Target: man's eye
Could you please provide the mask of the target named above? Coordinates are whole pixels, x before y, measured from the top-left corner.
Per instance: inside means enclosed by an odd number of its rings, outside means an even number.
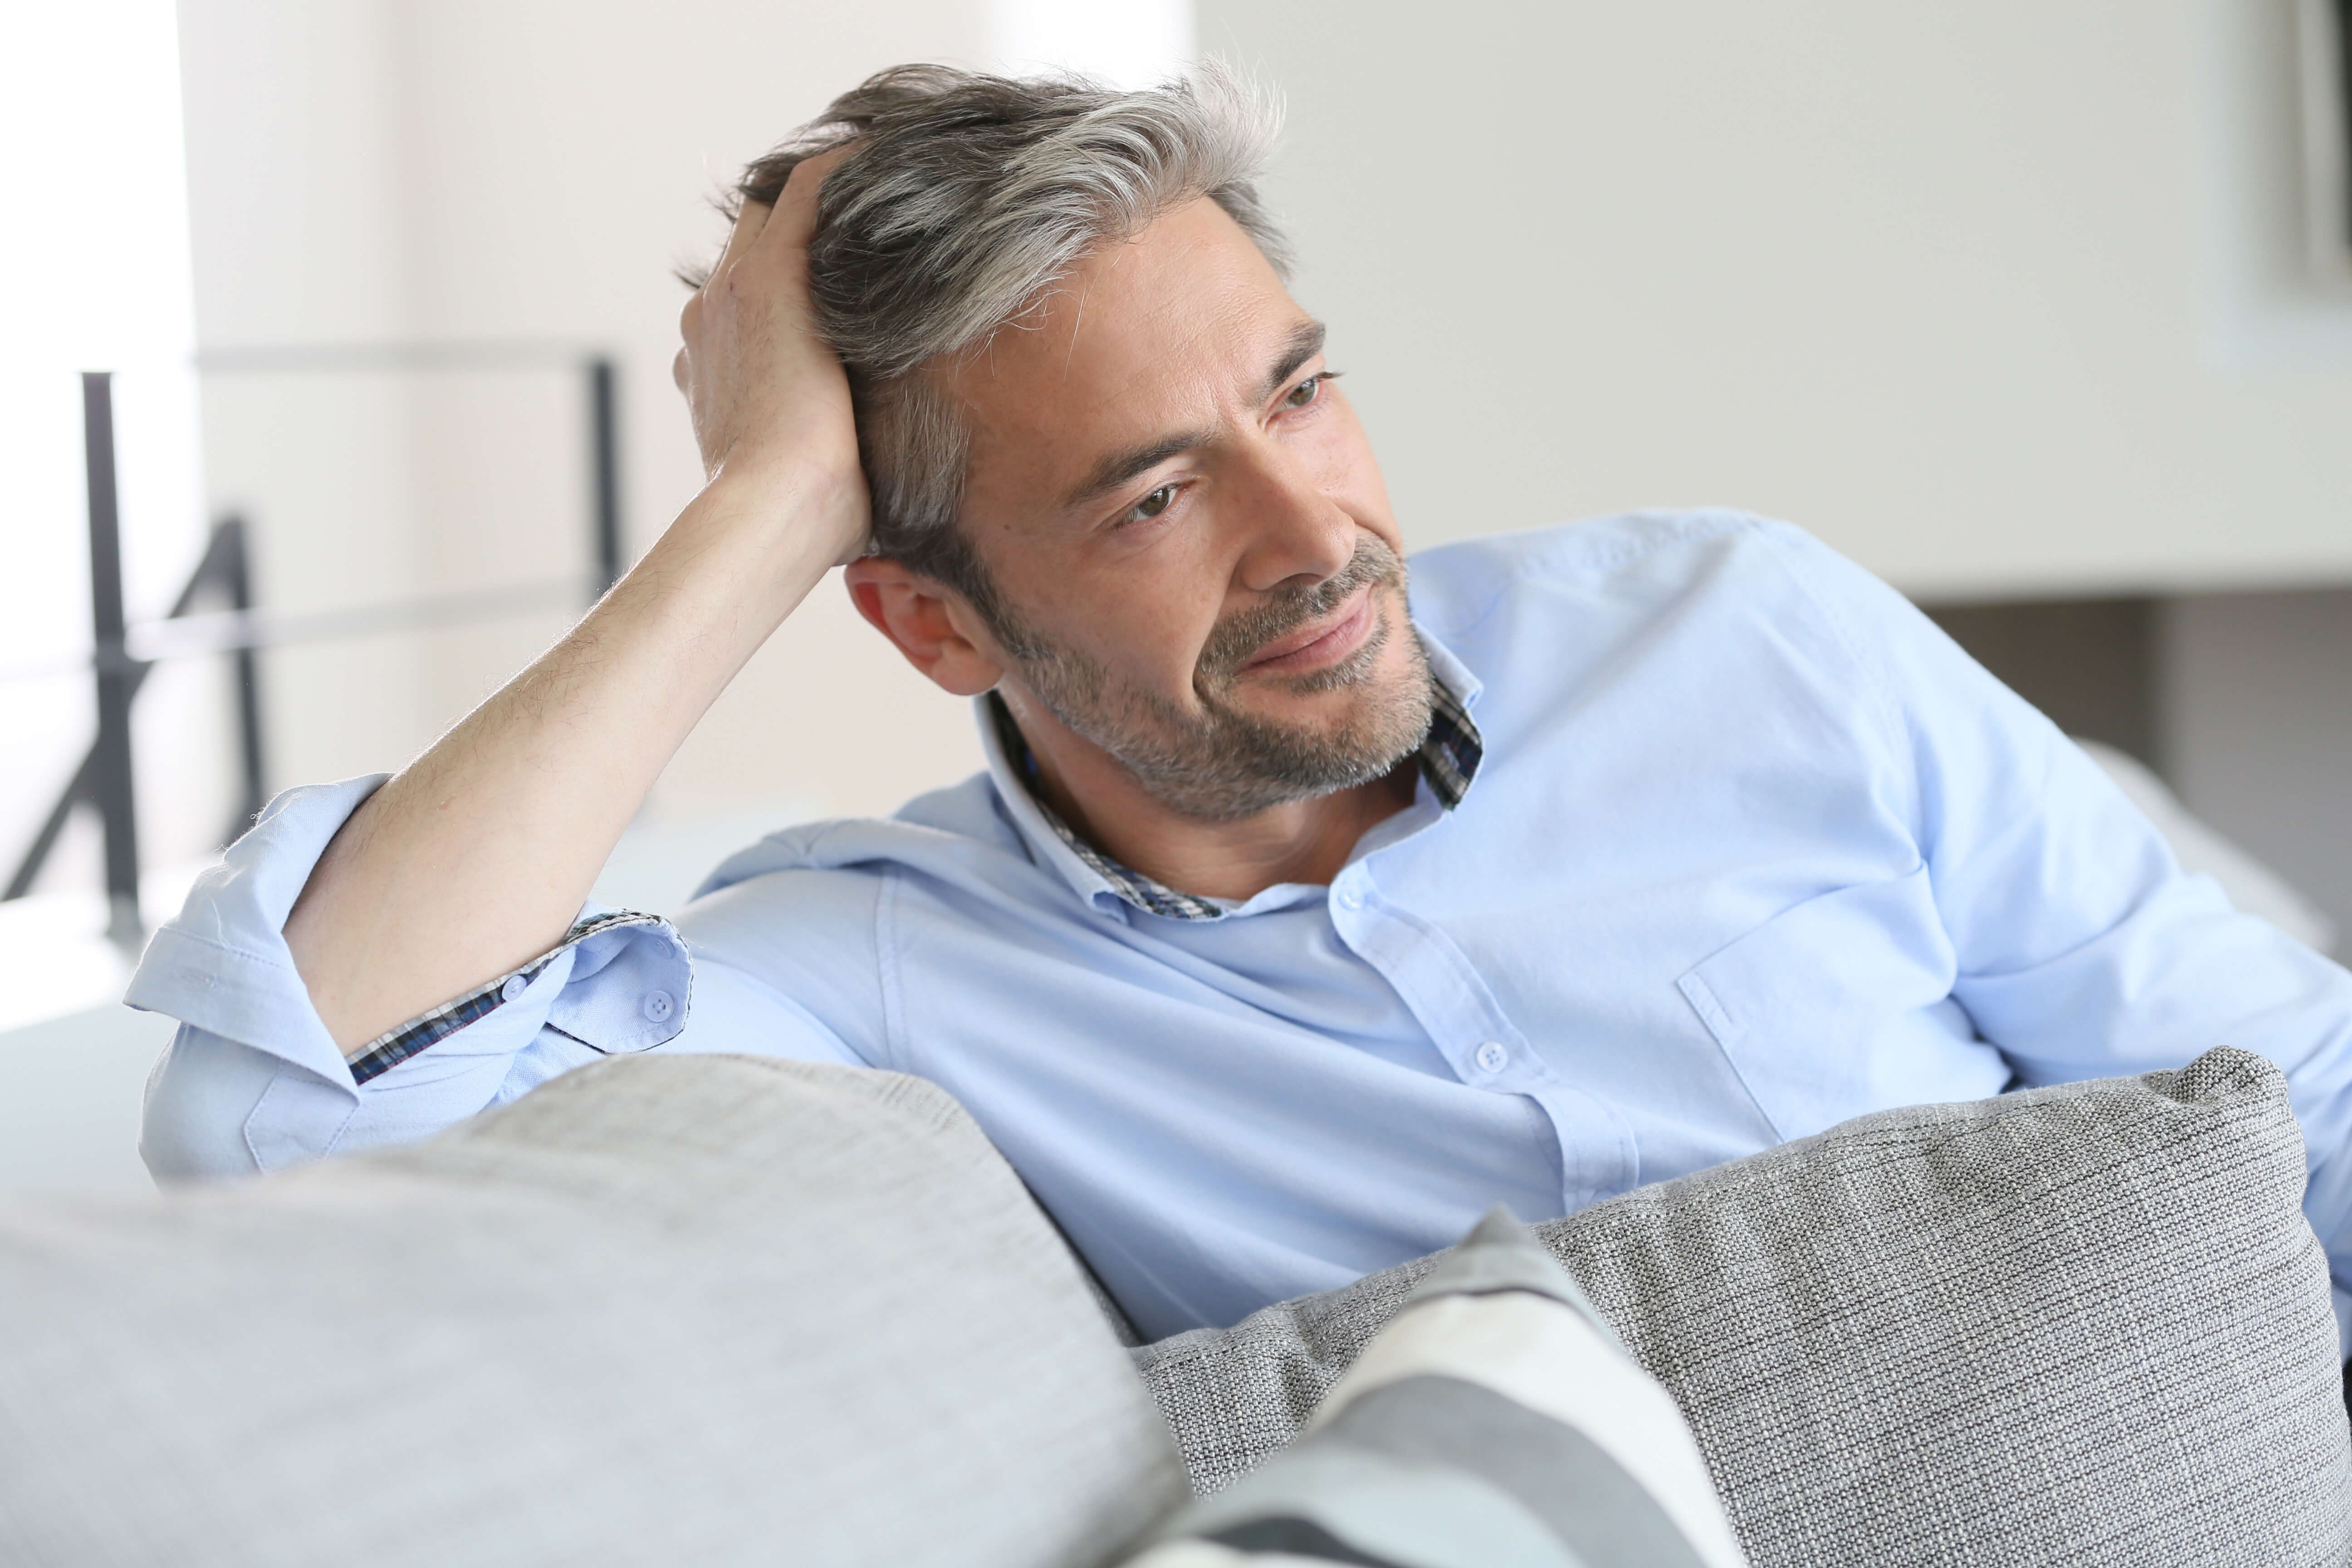
[[[1311,405],[1318,396],[1321,384],[1325,378],[1321,374],[1305,379],[1285,397],[1284,403],[1286,407],[1298,408]]]
[[[1162,485],[1148,494],[1129,510],[1121,521],[1135,522],[1149,521],[1163,513],[1172,502],[1178,492],[1177,485]]]

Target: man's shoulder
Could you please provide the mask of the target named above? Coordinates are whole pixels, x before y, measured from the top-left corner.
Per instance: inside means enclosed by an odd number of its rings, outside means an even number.
[[[1690,586],[1723,576],[1729,563],[1753,557],[1776,575],[1804,568],[1807,558],[1835,562],[1834,553],[1792,524],[1733,508],[1704,508],[1622,513],[1448,542],[1414,552],[1411,560],[1415,616],[1443,637],[1466,630],[1520,595],[1560,588],[1578,595],[1622,595],[1643,600],[1675,597]]]
[[[992,776],[983,770],[956,784],[915,797],[888,817],[844,817],[807,822],[782,828],[727,858],[707,877],[680,917],[681,929],[698,941],[724,930],[761,932],[763,941],[781,930],[821,932],[824,944],[866,942],[889,910],[919,906],[941,918],[999,921],[1014,909],[1058,910],[1061,884],[1009,819]]]
[[[1018,849],[1018,836],[1003,819],[990,776],[983,771],[954,784],[917,795],[890,817],[838,817],[799,823],[770,834],[721,861],[695,892],[698,900],[750,881],[787,872],[837,873],[851,880],[873,878],[895,864],[950,866],[960,861],[975,867]],[[826,877],[800,878],[800,885],[812,889]]]
[[[1516,589],[1556,583],[1581,587],[1614,579],[1630,582],[1700,577],[1733,552],[1792,543],[1817,551],[1824,549],[1793,525],[1750,512],[1727,508],[1634,511],[1471,538],[1418,550],[1411,558],[1416,610],[1426,617],[1470,619]]]
[[[1923,619],[1896,592],[1795,525],[1738,510],[1635,512],[1444,545],[1414,556],[1412,596],[1416,622],[1481,680],[1488,693],[1477,711],[1480,724],[1539,723],[1560,703],[1588,699],[1602,689],[1643,688],[1657,700],[1748,706],[1794,699],[1877,723],[1892,693],[1892,650],[1916,641]]]

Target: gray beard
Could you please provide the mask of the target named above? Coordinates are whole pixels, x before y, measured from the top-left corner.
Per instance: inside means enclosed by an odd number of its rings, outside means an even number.
[[[1357,786],[1384,776],[1423,742],[1432,719],[1431,675],[1425,651],[1411,624],[1396,625],[1405,583],[1404,563],[1381,541],[1366,532],[1348,566],[1320,584],[1285,591],[1218,624],[1198,660],[1192,686],[1200,710],[1190,711],[1160,696],[1118,685],[1092,657],[1040,635],[1000,606],[993,628],[1022,681],[1056,720],[1118,761],[1156,800],[1181,815],[1206,821],[1234,821],[1281,805]],[[1310,620],[1326,616],[1368,584],[1394,588],[1393,595],[1373,591],[1374,627],[1363,645],[1341,663],[1289,681],[1290,689],[1304,695],[1357,687],[1360,699],[1336,731],[1286,724],[1244,712],[1229,699],[1239,669],[1257,649]],[[1408,637],[1409,668],[1402,679],[1384,689],[1372,679],[1391,638]]]

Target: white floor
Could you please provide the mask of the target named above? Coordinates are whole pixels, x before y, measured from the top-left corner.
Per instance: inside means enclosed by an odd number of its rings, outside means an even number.
[[[152,1187],[136,1151],[142,1089],[149,1070],[173,1035],[173,1021],[110,1003],[0,1035],[0,1194],[37,1192],[138,1193]]]
[[[136,1152],[142,1090],[148,1072],[172,1036],[173,1022],[121,1005],[132,959],[104,937],[105,901],[95,890],[45,893],[0,905],[0,1194],[31,1192],[133,1193],[150,1190],[151,1184]],[[150,920],[179,906],[200,867],[189,866],[144,878],[142,894]]]

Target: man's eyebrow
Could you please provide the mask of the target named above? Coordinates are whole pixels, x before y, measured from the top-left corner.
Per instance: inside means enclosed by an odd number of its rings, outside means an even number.
[[[1215,435],[1212,428],[1173,434],[1144,446],[1112,454],[1097,464],[1088,478],[1063,498],[1065,510],[1076,510],[1165,461],[1209,442]]]
[[[1111,454],[1096,466],[1087,478],[1063,498],[1066,510],[1075,510],[1168,460],[1205,444],[1215,435],[1212,428],[1171,434],[1150,444]],[[1323,351],[1327,330],[1323,323],[1310,321],[1294,329],[1286,341],[1283,353],[1267,377],[1258,396],[1260,404],[1271,399],[1299,368]]]
[[[1287,338],[1284,353],[1267,377],[1257,400],[1262,404],[1271,399],[1298,369],[1323,352],[1327,332],[1325,323],[1311,320],[1294,329]]]

